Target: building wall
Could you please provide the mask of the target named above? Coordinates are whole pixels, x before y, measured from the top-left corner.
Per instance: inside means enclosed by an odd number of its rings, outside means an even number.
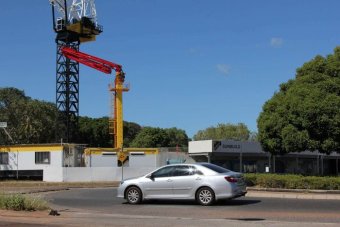
[[[9,161],[8,165],[0,165],[0,170],[43,170],[43,174],[39,171],[39,176],[43,175],[43,181],[50,182],[67,182],[78,181],[82,182],[95,181],[112,181],[121,180],[123,171],[124,178],[129,178],[144,175],[152,171],[161,166],[166,165],[168,160],[180,160],[191,163],[194,162],[185,152],[180,152],[175,148],[154,149],[146,148],[127,148],[123,150],[128,154],[128,159],[124,164],[123,168],[118,166],[117,155],[117,151],[112,148],[91,148],[81,151],[81,145],[71,144],[63,144],[63,146],[59,145],[33,145],[27,146],[23,145],[17,146],[0,147],[0,152],[5,152],[9,154]],[[50,164],[35,164],[35,152],[50,152]],[[84,167],[80,167],[82,162]]]
[[[12,147],[0,147],[0,152],[4,152],[8,153],[9,159],[8,165],[0,165],[0,170],[28,170],[45,169],[51,167],[62,167],[63,147],[61,146],[14,146]],[[50,164],[35,164],[35,152],[50,152]]]
[[[63,170],[66,167],[49,167],[44,169],[43,177],[43,181],[48,182],[62,182],[64,181]],[[77,181],[76,178],[75,181]]]
[[[80,182],[107,181],[121,181],[123,176],[123,179],[131,178],[145,175],[154,170],[156,168],[150,167],[110,167],[72,167],[70,168],[62,168],[62,179],[53,178],[55,179],[49,179],[49,181],[60,182]],[[123,175],[122,174],[123,171]]]
[[[86,157],[85,166],[88,167],[117,167],[117,157],[116,153],[109,155],[104,155],[100,153],[99,154],[95,154],[87,155]]]
[[[154,168],[157,167],[157,155],[151,154],[138,155],[134,155],[130,154],[129,157],[129,167],[141,167],[139,168],[146,167],[150,167]]]
[[[235,171],[261,173],[267,172],[284,173],[291,173],[307,175],[339,175],[340,171],[340,154],[334,152],[328,155],[317,152],[306,151],[298,153],[291,153],[281,156],[274,156],[269,153],[263,151],[259,142],[239,141],[225,140],[227,141],[214,141],[210,140],[210,144],[212,145],[212,151],[208,150],[209,141],[203,140],[205,141],[193,141],[189,142],[189,155],[198,162],[205,161],[213,163]]]
[[[189,153],[193,154],[198,153],[211,153],[213,150],[213,141],[211,140],[203,140],[201,141],[189,141]]]
[[[159,149],[155,148],[125,148],[124,151],[127,154],[128,158],[124,163],[124,167],[152,167],[154,168],[158,166],[159,153]],[[109,148],[87,148],[85,151],[85,167],[118,167],[118,156],[117,158],[118,151],[117,149]]]

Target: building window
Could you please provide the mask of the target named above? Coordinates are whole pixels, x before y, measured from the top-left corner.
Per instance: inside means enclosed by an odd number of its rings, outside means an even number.
[[[50,164],[50,152],[35,152],[35,164]]]
[[[1,154],[0,152],[0,165],[8,165],[9,161],[9,157],[8,153],[6,153],[2,152]]]

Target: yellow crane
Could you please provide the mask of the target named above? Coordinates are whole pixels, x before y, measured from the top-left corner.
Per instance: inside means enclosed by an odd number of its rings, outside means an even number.
[[[113,134],[114,138],[114,148],[123,148],[123,92],[129,91],[129,87],[125,86],[124,88],[125,73],[123,71],[119,72],[117,70],[116,74],[114,86],[110,86],[109,90],[114,94],[113,113],[113,118],[110,122],[110,133]]]
[[[109,124],[110,134],[113,134],[114,138],[114,148],[122,149],[123,145],[123,92],[129,91],[129,87],[124,85],[125,78],[125,74],[122,69],[122,66],[118,64],[81,52],[69,47],[64,46],[61,50],[64,56],[75,61],[83,64],[107,74],[111,74],[113,68],[116,72],[116,76],[114,82],[114,86],[109,87],[110,92],[112,92],[114,97],[113,110],[113,118],[111,118]]]

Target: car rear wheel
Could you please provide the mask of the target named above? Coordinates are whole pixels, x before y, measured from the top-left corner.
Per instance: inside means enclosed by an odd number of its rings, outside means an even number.
[[[129,187],[126,191],[126,198],[128,203],[131,204],[139,204],[141,202],[142,198],[142,194],[141,190],[137,187],[133,186],[134,187]]]
[[[208,187],[202,187],[204,188],[200,188],[197,193],[196,199],[198,203],[205,206],[212,205],[215,201],[215,195],[212,189]]]

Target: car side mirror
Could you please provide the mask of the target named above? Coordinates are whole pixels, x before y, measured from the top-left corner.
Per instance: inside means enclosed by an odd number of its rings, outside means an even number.
[[[153,181],[154,181],[154,177],[153,174],[151,174],[146,177],[149,178]]]

